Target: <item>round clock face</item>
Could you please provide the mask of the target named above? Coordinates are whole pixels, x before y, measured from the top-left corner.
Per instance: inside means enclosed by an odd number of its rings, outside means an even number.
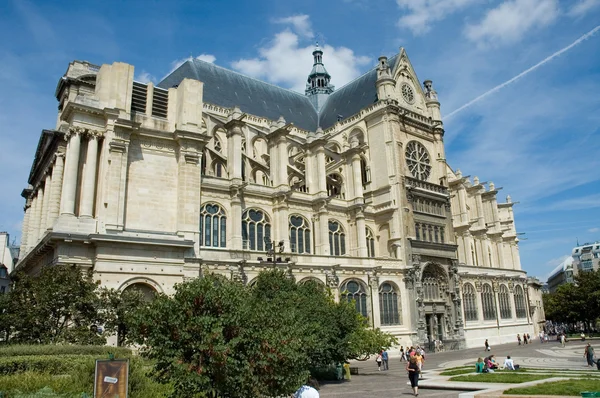
[[[414,103],[415,97],[413,89],[412,89],[409,84],[403,83],[401,87],[401,91],[403,99],[407,102],[407,103],[412,104]]]
[[[410,141],[406,147],[406,159],[407,165],[412,175],[419,180],[427,180],[429,177],[431,172],[430,157],[425,147],[417,141]]]

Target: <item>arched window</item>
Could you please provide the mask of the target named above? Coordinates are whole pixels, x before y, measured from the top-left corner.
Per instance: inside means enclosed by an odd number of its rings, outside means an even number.
[[[357,281],[351,280],[344,283],[341,287],[341,297],[342,301],[344,298],[349,302],[355,301],[356,310],[365,317],[367,317],[367,297],[366,290],[363,284]]]
[[[496,319],[496,309],[494,295],[492,288],[488,283],[483,286],[483,290],[481,294],[483,310],[484,320],[492,320]]]
[[[311,253],[311,244],[310,225],[308,221],[304,218],[296,215],[292,215],[289,220],[290,236],[290,243],[292,252],[301,254],[304,253]]]
[[[373,258],[375,257],[375,240],[373,232],[368,228],[366,228],[366,243],[367,247],[368,257]]]
[[[526,318],[526,311],[524,293],[523,288],[518,285],[515,287],[515,291],[514,295],[516,314],[517,318]]]
[[[476,300],[476,295],[475,290],[472,284],[466,283],[463,287],[463,302],[465,317],[466,321],[474,321],[478,320],[478,312]]]
[[[254,209],[249,209],[244,212],[242,216],[242,236],[244,247],[250,250],[265,251],[265,238],[270,242],[270,232],[271,228],[270,221],[267,216],[262,210]]]
[[[427,300],[440,300],[439,284],[438,279],[434,277],[424,277],[422,282],[424,297]]]
[[[338,222],[333,220],[329,220],[329,238],[330,254],[337,256],[346,254],[345,239],[345,235],[343,230],[341,226]]]
[[[510,297],[508,289],[505,285],[501,285],[498,297],[500,309],[500,315],[502,319],[509,319],[512,317],[511,310]]]
[[[391,284],[386,282],[381,285],[379,291],[380,315],[381,325],[396,325],[400,324],[399,303],[399,296],[395,288]]]
[[[200,240],[200,245],[207,247],[226,247],[226,217],[223,209],[219,206],[215,204],[206,204],[201,208],[200,215],[200,232],[202,237]]]

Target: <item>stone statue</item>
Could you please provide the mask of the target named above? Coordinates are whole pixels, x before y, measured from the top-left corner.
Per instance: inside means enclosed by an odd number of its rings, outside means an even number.
[[[424,84],[425,90],[425,97],[431,100],[436,100],[438,99],[437,94],[432,85],[432,81],[431,80],[427,80],[422,84]]]

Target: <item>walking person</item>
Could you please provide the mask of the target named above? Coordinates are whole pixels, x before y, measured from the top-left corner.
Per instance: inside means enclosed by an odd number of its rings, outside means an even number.
[[[521,338],[520,334],[517,334],[518,345],[520,346],[521,344]]]
[[[584,355],[587,361],[588,367],[592,366],[593,367],[595,363],[594,360],[594,350],[590,343],[588,343],[585,348]]]
[[[484,345],[485,343],[485,351],[491,351],[491,348],[489,344],[488,339],[486,339]]]
[[[382,360],[382,356],[381,353],[378,353],[376,359],[377,364],[378,368],[378,371],[381,371]]]
[[[528,344],[528,340],[527,335],[525,332],[523,335],[523,341],[526,346]]]
[[[562,334],[560,336],[560,342],[562,347],[564,348],[565,346],[565,336],[566,335]]]
[[[400,348],[400,361],[402,362],[406,360],[406,354],[402,345]]]
[[[416,359],[413,355],[413,358],[412,356],[407,364],[406,368],[413,392],[414,396],[418,396],[418,386],[419,374],[419,370],[418,366],[416,362]]]
[[[383,367],[384,371],[390,370],[389,369],[388,360],[388,354],[386,350],[383,350],[382,355]]]
[[[417,365],[419,370],[419,377],[422,377],[422,369],[424,362],[424,354],[422,350],[418,350],[415,355],[414,357],[416,360]]]

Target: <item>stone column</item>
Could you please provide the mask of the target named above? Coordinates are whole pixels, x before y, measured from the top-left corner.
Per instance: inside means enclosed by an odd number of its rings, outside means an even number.
[[[96,187],[97,160],[98,156],[98,137],[95,133],[90,133],[88,142],[83,181],[83,185],[80,209],[80,216],[88,218],[93,218],[94,214],[94,203]]]
[[[458,195],[460,210],[460,221],[463,223],[467,223],[468,221],[467,200],[466,190],[462,184],[458,190]]]
[[[310,194],[317,192],[318,188],[317,181],[316,158],[312,149],[307,149],[305,157],[305,182],[307,189]]]
[[[354,191],[354,199],[363,199],[363,190],[361,170],[361,158],[359,152],[354,152],[351,159],[353,179]]]
[[[49,172],[46,176],[44,186],[44,194],[45,192],[44,199],[42,205],[39,236],[43,236],[48,227],[48,210],[50,198],[51,184],[51,175]]]
[[[492,281],[492,284],[494,296],[494,302],[496,310],[496,318],[497,324],[499,327],[501,317],[500,315],[499,294],[499,283],[496,281]]]
[[[357,246],[358,256],[363,257],[368,257],[368,252],[366,238],[366,228],[365,217],[362,209],[356,210],[356,215],[357,241]]]
[[[28,225],[28,248],[31,249],[35,245],[37,237],[35,226],[36,222],[36,215],[38,212],[37,208],[38,206],[38,199],[35,193],[34,189],[31,194],[31,202],[30,215]]]
[[[36,203],[35,212],[33,220],[33,245],[36,245],[40,237],[40,230],[43,204],[44,200],[44,191],[43,187],[39,187],[37,191]]]
[[[50,199],[48,209],[48,228],[52,228],[59,214],[61,199],[61,193],[63,182],[64,160],[64,153],[56,153],[54,165],[52,169],[52,176],[51,178],[52,184],[50,188]]]
[[[241,148],[243,132],[242,127],[244,123],[234,119],[227,123],[225,126],[227,130],[227,151],[228,155],[227,159],[228,165],[227,166],[230,181],[234,184],[242,184],[242,148]]]
[[[322,147],[316,147],[317,168],[316,166],[317,172],[317,178],[318,178],[317,182],[318,192],[327,192],[326,181],[327,174],[326,173],[326,164],[324,148]]]
[[[231,222],[228,226],[232,234],[227,234],[230,236],[229,241],[228,247],[230,247],[234,250],[242,250],[243,246],[242,237],[242,204],[239,189],[235,189],[231,188],[230,192],[231,198],[230,202],[231,208]]]
[[[82,128],[72,127],[68,134],[69,140],[67,148],[65,171],[65,174],[63,182],[61,204],[61,214],[71,215],[75,215],[76,194],[77,190],[81,139],[81,135],[84,131]]]
[[[31,204],[30,199],[26,199],[26,203],[24,207],[24,217],[22,227],[22,232],[20,250],[20,254],[19,258],[23,258],[25,253],[28,249],[29,227],[29,222],[31,215]]]
[[[329,236],[329,217],[327,209],[324,204],[318,211],[317,215],[318,217],[318,230],[320,238],[320,251],[317,251],[317,254],[326,255],[330,255]]]
[[[279,155],[279,165],[278,163],[279,170],[279,185],[288,186],[288,174],[287,167],[289,163],[289,160],[287,148],[287,140],[285,134],[282,134],[278,137],[277,144]]]

